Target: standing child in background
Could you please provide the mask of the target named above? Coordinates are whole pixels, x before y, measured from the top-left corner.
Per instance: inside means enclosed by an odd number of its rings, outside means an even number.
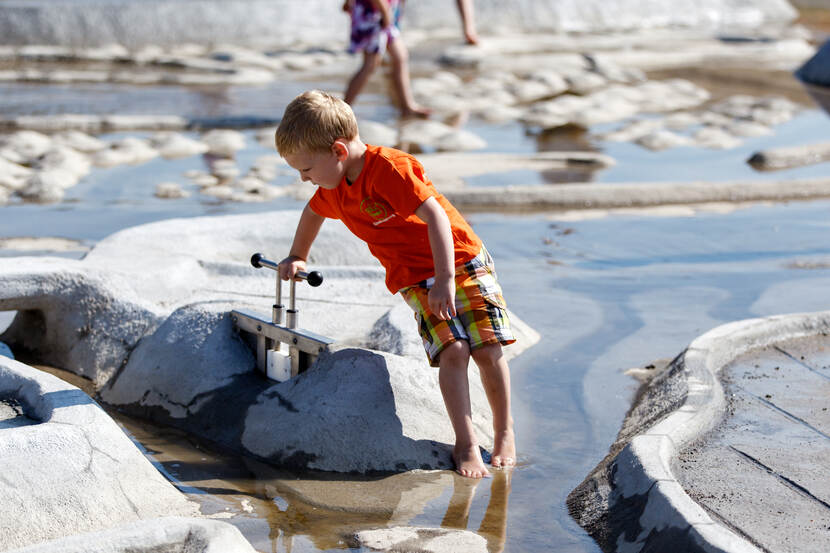
[[[473,4],[473,0],[456,0],[458,9],[461,19],[463,32],[467,43],[471,45],[478,45],[478,37],[476,29],[475,18]]]
[[[433,187],[419,162],[411,155],[395,149],[363,144],[352,109],[340,99],[320,91],[309,91],[295,98],[286,109],[275,135],[276,148],[290,166],[298,170],[303,181],[310,181],[319,188],[303,210],[288,257],[279,262],[280,278],[291,280],[298,271],[305,271],[310,248],[326,217],[339,219],[358,237],[365,241],[386,270],[386,284],[391,293],[400,293],[413,310],[430,364],[439,367],[439,384],[456,439],[452,456],[458,473],[479,479],[489,474],[481,456],[473,425],[467,372],[470,356],[477,363],[493,416],[494,436],[491,464],[496,467],[514,466],[516,453],[511,412],[509,368],[501,346],[515,342],[492,260],[480,239],[451,203]]]
[[[431,112],[415,102],[411,89],[408,65],[408,52],[400,34],[398,23],[403,5],[401,0],[346,0],[342,8],[351,14],[351,28],[349,52],[354,53],[362,51],[364,57],[362,66],[349,81],[344,98],[346,102],[351,105],[381,62],[385,51],[389,51],[392,63],[392,74],[402,113],[406,117],[414,116],[425,117]]]

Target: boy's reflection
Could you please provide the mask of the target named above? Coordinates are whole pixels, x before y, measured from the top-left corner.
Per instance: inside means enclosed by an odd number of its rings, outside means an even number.
[[[447,511],[441,524],[442,528],[467,529],[470,512],[475,490],[482,481],[491,480],[490,497],[486,511],[478,530],[479,534],[487,540],[489,553],[501,553],[504,549],[506,538],[507,514],[508,501],[512,474],[512,470],[495,470],[491,479],[469,479],[454,474],[454,487]]]

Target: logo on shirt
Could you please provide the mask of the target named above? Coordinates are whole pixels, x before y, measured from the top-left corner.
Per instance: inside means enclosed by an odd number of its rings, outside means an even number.
[[[373,224],[376,226],[390,219],[395,216],[394,212],[390,214],[390,208],[386,205],[371,198],[364,198],[360,204],[360,211],[375,220]]]

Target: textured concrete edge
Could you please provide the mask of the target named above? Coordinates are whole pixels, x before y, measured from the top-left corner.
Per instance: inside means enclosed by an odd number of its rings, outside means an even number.
[[[557,209],[604,209],[703,203],[802,200],[830,197],[830,178],[820,178],[784,180],[757,180],[714,182],[675,182],[597,184],[593,183],[574,183],[551,186],[525,186],[473,187],[443,191],[444,195],[457,207],[468,210],[513,209],[520,211],[533,211]]]
[[[690,528],[690,536],[704,551],[731,553],[758,553],[759,549],[712,519],[685,491],[672,472],[671,463],[682,447],[703,435],[722,418],[725,406],[723,389],[718,377],[720,370],[742,354],[780,342],[809,336],[830,330],[830,310],[816,313],[802,313],[739,321],[720,326],[695,339],[684,354],[688,395],[682,406],[647,431],[633,438],[618,457],[616,481],[627,487],[626,482],[637,483],[637,488],[649,487],[649,502],[656,501],[661,504],[660,515],[652,521],[655,529],[673,525],[670,521],[685,521]]]

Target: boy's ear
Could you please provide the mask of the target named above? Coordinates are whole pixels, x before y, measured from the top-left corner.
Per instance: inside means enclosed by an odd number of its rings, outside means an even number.
[[[348,156],[348,147],[343,141],[338,139],[333,142],[331,147],[332,153],[336,156],[339,161],[344,161]]]

